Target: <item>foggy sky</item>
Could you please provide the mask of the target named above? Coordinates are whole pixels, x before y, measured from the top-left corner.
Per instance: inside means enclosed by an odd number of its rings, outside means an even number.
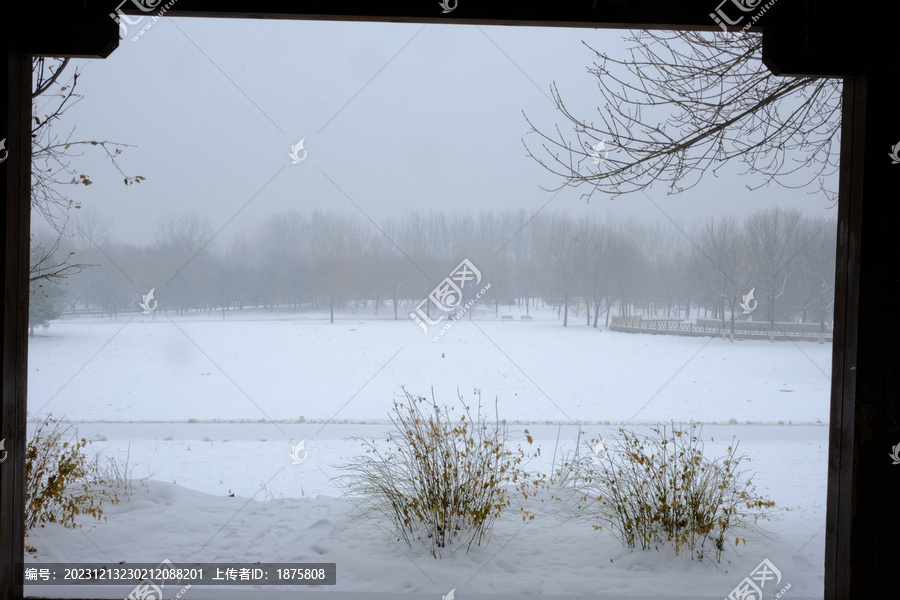
[[[657,184],[648,192],[658,209],[639,192],[610,201],[598,195],[588,204],[580,197],[588,188],[567,188],[555,196],[539,187],[557,187],[561,182],[526,155],[522,137],[535,144],[522,112],[546,129],[565,123],[550,100],[549,85],[555,81],[572,113],[589,117],[599,97],[594,77],[586,72],[594,57],[581,40],[599,50],[624,55],[626,31],[441,25],[190,19],[163,18],[134,43],[130,33],[107,60],[73,60],[82,72],[76,91],[85,97],[57,125],[57,134],[78,139],[108,140],[131,145],[117,161],[127,175],[142,175],[148,180],[127,188],[100,148],[91,148],[71,163],[94,180],[92,186],[66,189],[67,196],[97,210],[112,221],[111,240],[150,243],[160,215],[192,209],[210,217],[224,244],[238,233],[255,234],[257,225],[269,214],[289,209],[347,211],[379,222],[415,210],[470,211],[518,209],[604,215],[636,214],[651,219],[670,217],[681,223],[720,214],[744,215],[775,205],[830,217],[835,213],[823,196],[772,186],[750,193],[745,187],[760,180],[738,175],[741,164],[722,169],[717,179],[710,172],[698,187],[676,196],[667,196],[665,187]],[[291,164],[289,149],[303,137],[308,154],[301,164]]]

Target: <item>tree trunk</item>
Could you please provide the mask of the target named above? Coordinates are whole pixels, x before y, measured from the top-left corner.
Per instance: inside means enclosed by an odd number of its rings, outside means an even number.
[[[776,294],[772,293],[769,298],[769,312],[770,330],[774,335],[775,327],[775,295]],[[774,342],[774,336],[771,340]]]
[[[724,336],[725,326],[725,318],[724,311],[725,303],[725,299],[723,296],[721,304],[721,320],[722,324],[723,334]]]
[[[563,326],[567,328],[568,306],[568,290],[566,290],[565,297],[564,315],[563,320]]]
[[[820,329],[819,344],[824,344],[825,320],[825,315],[824,303],[820,295]]]
[[[735,319],[734,300],[732,300],[731,313],[730,323],[731,327],[730,340],[733,344],[735,333]],[[724,309],[723,314],[724,316]]]

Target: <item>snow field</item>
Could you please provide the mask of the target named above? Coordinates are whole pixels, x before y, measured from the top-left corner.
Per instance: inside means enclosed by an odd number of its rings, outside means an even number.
[[[574,318],[565,330],[551,311],[535,313],[535,322],[505,322],[484,311],[457,323],[436,343],[411,321],[346,314],[330,325],[321,313],[169,317],[59,320],[32,340],[29,350],[29,417],[51,413],[77,423],[79,435],[97,440],[89,448],[114,457],[129,453],[135,479],[153,476],[136,486],[133,497],[106,510],[108,522],[84,522],[84,535],[52,526],[33,532],[27,543],[38,547],[37,562],[128,561],[336,562],[339,585],[329,589],[268,589],[251,593],[253,598],[310,596],[438,598],[455,586],[458,599],[487,595],[499,600],[516,595],[581,595],[604,598],[693,597],[722,599],[765,557],[780,568],[794,598],[822,596],[830,345],[777,343],[598,332]],[[720,567],[661,552],[627,552],[606,532],[594,532],[588,523],[559,522],[550,503],[535,504],[536,520],[524,526],[514,510],[497,524],[492,544],[437,560],[399,545],[376,524],[348,521],[341,488],[335,486],[336,465],[362,450],[351,436],[381,437],[390,429],[386,419],[401,386],[453,406],[458,390],[475,410],[473,388],[481,389],[485,413],[493,416],[494,398],[513,432],[528,428],[543,455],[528,467],[547,472],[559,437],[559,451],[571,449],[579,421],[588,437],[615,436],[618,425],[645,432],[648,424],[692,419],[706,423],[703,434],[710,452],[739,437],[739,452],[748,454],[759,491],[775,500],[779,520],[766,524],[770,537],[747,536],[748,544],[728,551]],[[189,597],[246,597],[246,588],[193,588]],[[41,587],[41,595],[83,597],[88,589]],[[290,447],[305,438],[308,459],[292,465]],[[123,597],[129,591],[106,586],[90,592],[98,597]],[[514,440],[529,449],[521,433]]]

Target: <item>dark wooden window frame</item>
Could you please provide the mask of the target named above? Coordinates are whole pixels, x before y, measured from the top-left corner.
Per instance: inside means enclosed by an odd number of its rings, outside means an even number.
[[[851,5],[833,0],[780,0],[753,28],[764,33],[764,63],[777,74],[842,77],[844,82],[835,297],[835,309],[826,526],[825,600],[886,598],[900,596],[900,465],[893,465],[888,455],[891,446],[900,443],[900,320],[891,317],[891,309],[900,306],[900,165],[892,164],[887,151],[900,140],[900,61],[896,60],[900,3],[859,0]],[[0,134],[10,154],[0,166],[0,186],[5,196],[2,232],[3,266],[0,433],[10,457],[0,465],[0,600],[22,600],[21,572],[15,568],[23,556],[26,419],[28,282],[30,215],[31,56],[106,57],[118,44],[118,29],[108,16],[118,2],[48,0],[38,5],[7,4],[2,8],[5,55],[0,112],[6,115]],[[580,0],[572,2],[532,3],[495,0],[461,0],[454,13],[442,16],[436,2],[405,0],[381,4],[367,0],[277,0],[243,1],[177,0],[168,16],[225,17],[579,27],[716,30],[709,17],[719,0]]]

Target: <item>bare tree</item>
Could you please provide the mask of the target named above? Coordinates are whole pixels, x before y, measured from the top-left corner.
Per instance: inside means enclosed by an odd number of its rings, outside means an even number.
[[[604,257],[606,265],[609,270],[609,280],[604,293],[606,309],[605,320],[605,326],[609,327],[609,316],[610,308],[618,301],[622,315],[628,315],[628,299],[632,297],[633,287],[632,282],[635,277],[641,277],[645,265],[643,254],[639,246],[629,235],[623,231],[621,224],[609,223],[606,227],[606,240]]]
[[[265,289],[272,305],[276,308],[286,301],[291,308],[302,301],[303,294],[309,291],[309,270],[305,249],[304,235],[308,228],[305,217],[299,210],[278,213],[267,218],[261,226],[259,239],[265,263],[264,270],[266,285]]]
[[[798,238],[802,216],[798,210],[786,210],[777,207],[770,209],[757,211],[745,220],[746,238],[756,278],[755,288],[761,291],[765,296],[767,317],[770,323],[770,339],[774,342],[776,314],[776,300],[783,296],[788,282],[799,265],[799,260],[794,260],[799,252]]]
[[[159,264],[164,266],[167,271],[168,279],[162,282],[163,293],[169,304],[181,313],[192,307],[197,307],[202,302],[209,299],[211,293],[214,289],[212,275],[215,258],[212,253],[215,247],[213,227],[209,218],[189,209],[179,214],[169,213],[158,219],[156,234],[156,254]]]
[[[647,230],[642,240],[642,245],[651,265],[653,284],[651,290],[655,315],[661,305],[665,305],[665,317],[670,319],[674,307],[676,316],[680,311],[680,304],[689,294],[685,287],[688,241],[682,232],[682,226],[675,227],[658,220],[647,225]],[[690,310],[687,305],[686,317]],[[689,298],[686,304],[690,304]]]
[[[73,215],[71,236],[77,253],[86,252],[95,247],[100,247],[104,244],[109,242],[112,229],[112,222],[96,209],[92,207],[82,207]]]
[[[835,268],[836,226],[833,220],[826,220],[822,218],[804,220],[802,227],[803,232],[799,237],[805,241],[799,253],[800,267],[797,282],[800,295],[802,312],[802,322],[806,322],[810,307],[817,314],[819,323],[820,343],[824,343],[825,324],[833,308],[834,302]]]
[[[553,286],[552,296],[562,293],[563,327],[567,327],[568,321],[569,306],[577,279],[576,274],[576,233],[573,224],[568,217],[554,217],[543,220],[547,225],[543,242],[546,249],[547,270]]]
[[[311,273],[313,286],[318,297],[330,306],[330,323],[334,323],[334,307],[339,307],[354,296],[358,281],[358,265],[354,260],[360,256],[362,228],[358,220],[340,214],[328,213],[317,210],[311,214],[304,237],[308,254],[313,262]]]
[[[567,133],[557,125],[555,133],[544,133],[527,120],[543,151],[535,153],[523,139],[530,156],[564,181],[557,187],[589,185],[588,200],[597,190],[616,195],[645,189],[656,181],[665,181],[670,194],[694,187],[708,170],[715,171],[732,158],[742,161],[748,173],[760,176],[751,190],[774,182],[788,188],[814,187],[836,202],[836,191],[826,181],[838,169],[838,145],[840,126],[841,80],[809,77],[785,78],[774,76],[761,62],[762,35],[750,33],[737,37],[705,32],[639,32],[631,32],[628,58],[618,59],[589,48],[597,57],[588,71],[597,78],[600,99],[595,122],[591,117],[571,114],[555,84],[551,88],[558,109],[573,130]]]
[[[57,233],[56,243],[38,245],[38,255],[32,257],[30,280],[60,281],[88,265],[69,263],[70,253],[63,259],[57,259],[60,240],[65,234],[70,224],[77,229],[77,224],[70,219],[70,210],[82,208],[80,204],[67,197],[63,190],[65,186],[92,185],[91,177],[73,166],[72,159],[83,154],[76,150],[99,146],[106,154],[110,162],[123,177],[126,186],[143,181],[144,177],[126,175],[115,160],[126,145],[117,142],[79,139],[74,136],[74,128],[64,135],[57,134],[56,124],[68,110],[83,98],[75,93],[79,72],[75,71],[69,84],[63,85],[60,78],[69,64],[69,59],[37,57],[33,61],[33,83],[32,100],[33,108],[31,205]]]
[[[45,329],[49,327],[49,321],[59,317],[62,309],[62,301],[65,294],[60,278],[46,277],[44,272],[63,272],[72,270],[67,268],[66,259],[69,253],[60,252],[60,237],[46,228],[36,227],[32,230],[31,239],[29,295],[29,336],[34,337],[35,327],[40,326]],[[56,257],[61,254],[66,254],[66,258],[60,259]]]
[[[611,241],[611,235],[607,228],[603,226],[595,220],[584,217],[577,223],[575,236],[576,244],[576,270],[580,289],[587,307],[586,316],[586,324],[598,328],[599,315],[602,303],[607,298],[615,267],[612,263],[609,249]],[[591,321],[591,314],[593,310],[593,325]]]
[[[730,329],[732,342],[735,334],[735,313],[739,298],[748,292],[751,267],[745,232],[734,217],[724,217],[717,219],[710,219],[693,236],[696,242],[691,271],[696,279],[720,301],[723,333],[725,329],[725,315],[727,309],[730,313]]]
[[[643,249],[646,243],[647,228],[635,218],[631,217],[624,220],[611,222],[609,226],[610,231],[609,262],[613,269],[611,291],[613,301],[619,304],[620,314],[624,316],[633,314],[633,309],[645,301],[649,296],[650,278],[650,262]]]
[[[260,279],[257,263],[265,264],[267,258],[259,257],[254,254],[254,246],[247,240],[246,236],[240,234],[232,238],[225,251],[223,262],[223,273],[219,276],[222,282],[223,314],[226,306],[237,308],[243,314],[245,306],[258,299],[262,287],[266,283]]]

